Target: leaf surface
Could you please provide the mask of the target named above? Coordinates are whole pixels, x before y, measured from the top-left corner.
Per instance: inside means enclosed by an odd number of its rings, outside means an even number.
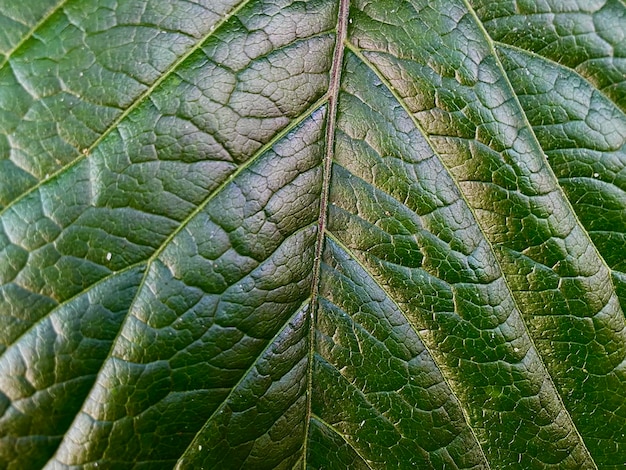
[[[356,0],[57,1],[30,4],[0,1],[0,237],[0,468],[287,468],[588,469],[621,468],[626,460],[626,321],[626,5],[620,0],[586,2],[453,0],[399,2]]]

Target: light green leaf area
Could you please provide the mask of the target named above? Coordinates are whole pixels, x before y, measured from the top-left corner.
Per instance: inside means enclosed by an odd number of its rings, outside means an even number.
[[[0,469],[411,469],[622,469],[626,461],[626,5],[623,0],[405,0],[53,0],[36,2],[0,0]]]

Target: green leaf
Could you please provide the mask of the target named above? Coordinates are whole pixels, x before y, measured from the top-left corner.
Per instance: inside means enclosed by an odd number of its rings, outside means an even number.
[[[626,5],[623,0],[404,0],[51,0],[35,2],[0,0],[0,468],[184,468],[439,469],[621,469],[626,461]]]

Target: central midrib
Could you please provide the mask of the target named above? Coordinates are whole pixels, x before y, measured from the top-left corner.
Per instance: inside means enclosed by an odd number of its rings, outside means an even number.
[[[327,93],[328,101],[325,138],[326,144],[326,149],[323,162],[323,180],[321,193],[317,235],[311,292],[311,301],[309,311],[309,345],[308,362],[306,424],[303,446],[302,469],[306,468],[310,422],[312,414],[313,365],[315,349],[315,338],[318,303],[317,299],[320,285],[321,262],[324,245],[325,230],[328,214],[328,205],[332,165],[334,153],[335,127],[338,100],[348,21],[350,0],[340,0],[337,23],[335,47],[330,75],[329,89]]]

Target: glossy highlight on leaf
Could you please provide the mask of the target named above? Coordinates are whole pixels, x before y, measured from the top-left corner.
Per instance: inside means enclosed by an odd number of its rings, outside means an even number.
[[[50,0],[34,2],[0,1],[0,468],[244,469],[611,469],[626,464],[626,5],[623,1],[405,0]]]

